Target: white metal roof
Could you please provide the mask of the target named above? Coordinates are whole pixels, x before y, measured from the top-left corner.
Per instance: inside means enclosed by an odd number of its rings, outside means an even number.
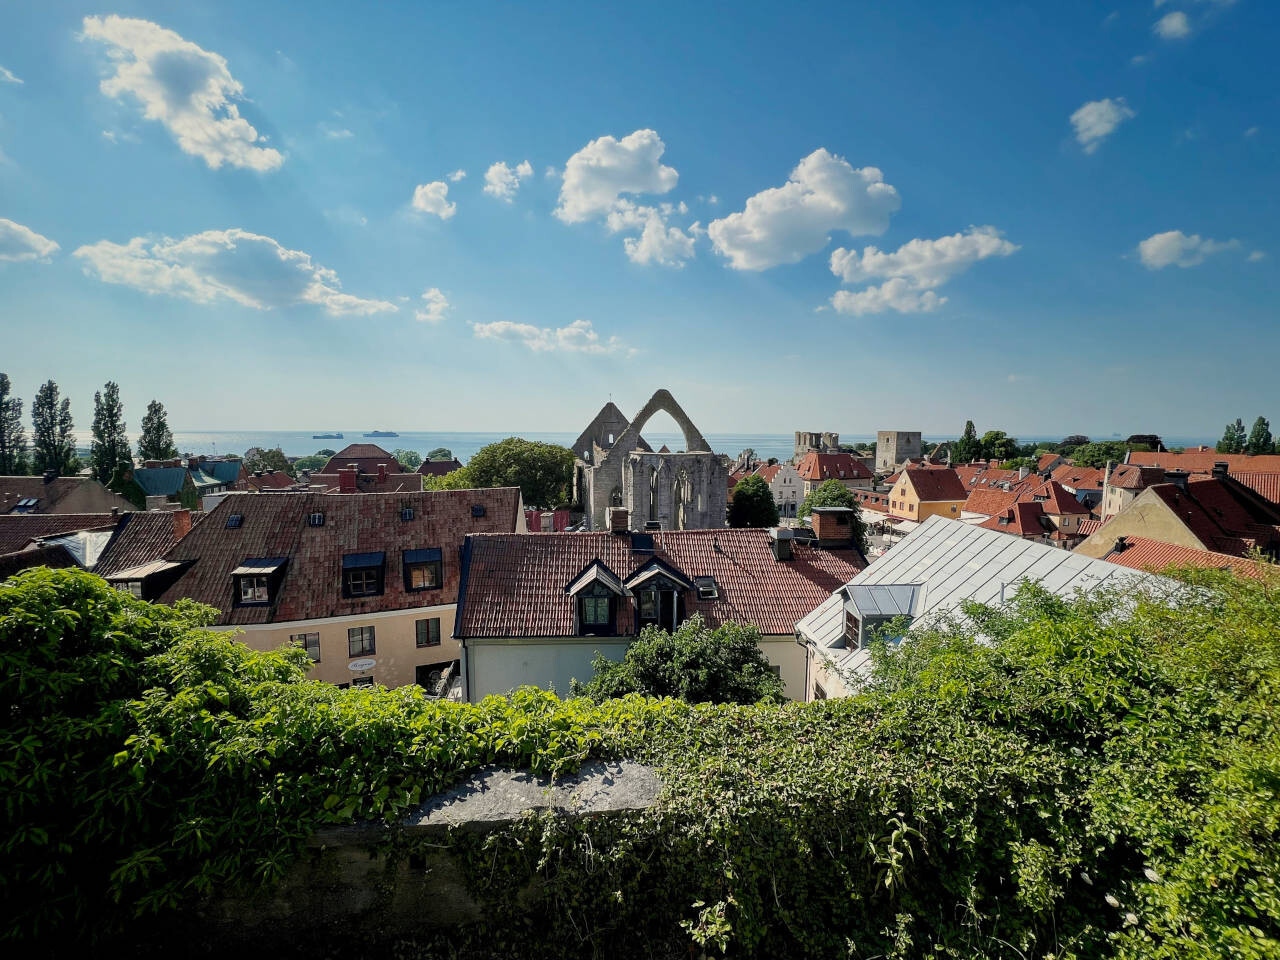
[[[843,608],[846,599],[870,594],[869,587],[921,585],[923,595],[911,598],[917,606],[912,630],[969,600],[988,604],[999,603],[1023,581],[1030,580],[1061,597],[1106,586],[1153,582],[1153,575],[937,515],[925,522],[795,625],[800,636],[843,669],[862,670],[868,659],[866,650],[847,650],[844,646]]]

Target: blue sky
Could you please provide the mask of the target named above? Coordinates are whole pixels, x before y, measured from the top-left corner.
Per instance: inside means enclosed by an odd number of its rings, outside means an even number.
[[[1280,284],[1278,7],[1255,0],[1143,0],[1134,3],[650,4],[607,10],[595,4],[118,3],[107,7],[55,1],[0,4],[0,365],[27,399],[51,376],[70,393],[79,425],[89,425],[92,390],[117,379],[132,425],[153,395],[165,401],[177,429],[380,427],[428,430],[576,430],[610,394],[629,413],[666,385],[705,431],[917,429],[956,434],[966,418],[1016,434],[1140,432],[1216,436],[1227,418],[1274,414]]]

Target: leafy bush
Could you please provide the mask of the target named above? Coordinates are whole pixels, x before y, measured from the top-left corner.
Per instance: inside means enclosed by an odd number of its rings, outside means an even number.
[[[1197,573],[1179,606],[1134,594],[1067,601],[1024,587],[1005,609],[968,608],[952,622],[876,651],[879,681],[855,698],[811,704],[700,705],[635,697],[598,703],[529,691],[471,706],[428,701],[416,689],[343,691],[306,680],[302,651],[252,652],[224,634],[201,630],[209,614],[198,606],[152,607],[79,572],[28,571],[0,590],[0,781],[7,822],[0,879],[9,938],[41,941],[43,954],[64,940],[125,925],[130,940],[148,927],[134,918],[231,887],[279,878],[304,837],[322,824],[400,817],[409,806],[486,762],[550,771],[568,769],[589,756],[630,756],[657,765],[665,785],[658,805],[635,819],[530,817],[486,837],[460,832],[449,839],[484,921],[448,936],[452,956],[671,955],[970,957],[1277,957],[1280,944],[1280,582],[1240,582],[1223,573]],[[513,893],[534,882],[541,900],[528,912]]]
[[[600,699],[639,694],[649,697],[674,697],[692,703],[712,702],[745,704],[782,700],[783,683],[759,648],[760,634],[757,628],[728,622],[714,629],[707,628],[700,614],[694,614],[673,632],[647,625],[625,651],[623,661],[614,661],[597,653],[592,663],[594,675],[586,685],[575,683],[574,694]]]

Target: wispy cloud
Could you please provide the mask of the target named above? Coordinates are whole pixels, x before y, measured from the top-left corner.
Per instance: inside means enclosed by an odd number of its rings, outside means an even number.
[[[614,336],[603,341],[588,320],[577,320],[565,326],[557,328],[539,327],[529,324],[507,321],[473,324],[473,331],[476,338],[500,340],[519,344],[534,352],[563,352],[601,355],[610,354],[629,354],[634,352]]]
[[[7,68],[0,64],[0,82],[22,85],[24,81],[16,76]]]

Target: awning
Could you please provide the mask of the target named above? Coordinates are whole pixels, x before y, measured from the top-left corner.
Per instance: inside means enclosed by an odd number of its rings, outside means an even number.
[[[404,563],[414,564],[421,563],[438,562],[442,561],[442,550],[438,548],[406,550],[403,555]]]
[[[344,555],[342,565],[343,569],[374,567],[381,567],[385,560],[385,552],[375,552],[348,554]]]
[[[268,575],[276,572],[287,563],[288,557],[276,557],[274,558],[249,558],[231,572],[231,576],[254,575]]]
[[[909,533],[919,527],[920,523],[916,521],[906,520],[902,520],[892,524],[892,528],[897,531],[903,533]]]

